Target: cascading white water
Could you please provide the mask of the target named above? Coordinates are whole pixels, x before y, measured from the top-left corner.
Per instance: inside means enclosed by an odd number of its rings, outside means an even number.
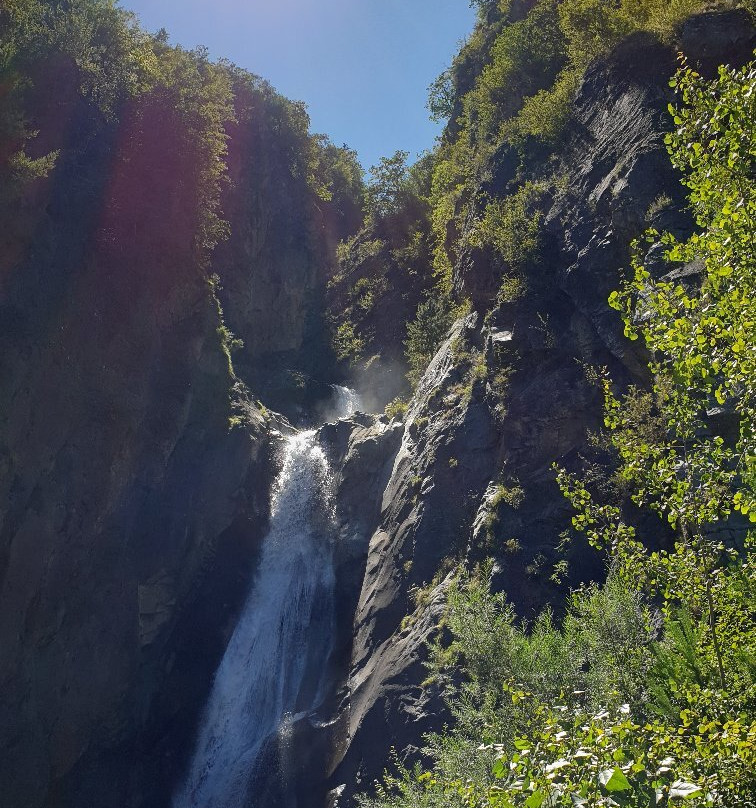
[[[361,405],[360,397],[355,390],[339,385],[332,385],[334,392],[334,399],[337,419],[350,417],[355,414]]]
[[[326,458],[312,430],[287,438],[282,467],[274,488],[270,529],[264,545],[257,577],[215,677],[212,691],[203,717],[187,779],[174,799],[174,808],[246,808],[250,799],[249,791],[261,752],[288,714],[317,707],[319,684],[305,683],[307,671],[323,671],[330,646],[333,616],[332,509],[329,494],[329,472]]]

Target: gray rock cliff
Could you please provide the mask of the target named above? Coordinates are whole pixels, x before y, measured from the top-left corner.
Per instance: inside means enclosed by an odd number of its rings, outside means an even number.
[[[572,548],[567,582],[550,580],[562,531],[569,527],[569,511],[554,481],[553,462],[567,463],[587,447],[587,432],[601,425],[601,402],[596,386],[585,377],[588,366],[608,366],[617,380],[645,382],[645,356],[623,336],[620,317],[606,305],[610,292],[618,287],[629,262],[629,244],[649,225],[685,234],[692,225],[683,209],[682,188],[669,163],[662,138],[670,123],[666,106],[674,100],[668,82],[676,67],[674,52],[648,35],[636,34],[590,68],[574,101],[573,121],[558,171],[566,180],[563,188],[544,202],[544,245],[539,262],[527,278],[528,294],[512,303],[496,302],[497,271],[483,255],[462,254],[455,268],[455,287],[473,300],[474,312],[457,322],[428,368],[401,424],[357,426],[348,438],[350,473],[363,480],[373,468],[377,473],[370,486],[342,487],[341,502],[347,523],[365,538],[365,572],[355,612],[350,664],[342,707],[342,737],[332,761],[331,802],[343,808],[379,778],[394,747],[402,760],[417,759],[424,732],[441,729],[447,719],[423,662],[442,611],[447,559],[471,564],[491,552],[497,557],[494,586],[506,591],[521,613],[531,615],[546,603],[560,604],[562,586],[603,575],[600,560],[582,545]],[[738,64],[748,59],[754,46],[754,30],[743,13],[705,14],[686,23],[681,36],[690,62],[707,72],[722,61]],[[374,441],[375,428],[402,431],[396,454],[361,452],[360,440]],[[666,194],[669,206],[649,217],[653,202]],[[383,471],[391,463],[389,482],[382,488]],[[364,514],[376,513],[371,531]]]

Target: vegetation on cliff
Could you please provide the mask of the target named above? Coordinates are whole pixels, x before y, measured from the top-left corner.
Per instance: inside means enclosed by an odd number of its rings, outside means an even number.
[[[595,373],[605,395],[605,433],[598,438],[614,461],[597,486],[596,473],[557,471],[562,490],[577,510],[572,525],[607,555],[608,582],[574,591],[561,621],[545,611],[530,627],[519,623],[504,594],[490,593],[491,564],[458,574],[449,591],[444,629],[433,647],[430,676],[443,685],[454,720],[453,729],[427,737],[427,766],[391,773],[364,806],[493,806],[500,808],[555,806],[752,806],[756,789],[756,701],[756,570],[752,556],[756,478],[755,387],[756,334],[756,185],[754,181],[756,64],[738,70],[721,67],[715,80],[706,80],[684,64],[673,82],[680,96],[667,146],[673,164],[684,173],[697,231],[686,241],[650,230],[635,246],[634,277],[609,300],[623,314],[627,337],[646,342],[652,388],[618,392],[605,370]],[[604,33],[583,43],[587,51],[567,46],[565,64],[582,65],[609,31],[626,34],[624,4],[605,4],[597,19]],[[645,533],[649,523],[637,519],[648,509],[661,515],[674,530],[673,542]],[[568,1],[553,10],[569,43],[567,18],[597,7]],[[656,4],[646,23],[664,33],[672,4]],[[493,130],[476,118],[474,130],[488,144]],[[482,13],[495,18],[498,4],[481,4]],[[449,279],[450,264],[442,257],[439,277]],[[490,231],[497,238],[507,231],[499,225]],[[470,116],[463,118],[462,131],[471,130]],[[665,262],[653,261],[661,244]]]
[[[282,97],[267,81],[223,60],[213,63],[203,49],[188,50],[170,45],[165,31],[149,35],[116,0],[14,0],[0,5],[0,228],[5,232],[0,271],[10,277],[9,289],[43,300],[31,291],[32,275],[21,268],[39,243],[40,227],[59,226],[54,199],[65,197],[72,224],[65,225],[67,235],[94,266],[107,266],[124,297],[124,285],[134,284],[134,295],[162,299],[173,283],[199,284],[218,314],[218,348],[227,354],[231,383],[240,380],[269,405],[293,418],[331,391],[325,381],[335,374],[321,297],[323,283],[339,241],[352,235],[362,224],[364,200],[363,174],[354,152],[312,132],[305,104]],[[26,310],[9,294],[2,304]],[[240,401],[237,393],[230,393],[222,405]],[[275,309],[280,321],[258,315]]]
[[[451,65],[430,88],[429,109],[436,119],[449,121],[437,147],[412,168],[403,167],[405,188],[393,197],[388,240],[375,229],[387,212],[370,205],[363,229],[339,252],[337,272],[331,287],[330,307],[337,357],[358,366],[383,353],[393,360],[403,358],[412,388],[434,351],[426,352],[420,360],[415,349],[419,330],[428,328],[423,342],[438,347],[438,333],[469,296],[456,268],[482,255],[491,266],[500,300],[512,300],[524,294],[526,269],[538,263],[541,212],[546,200],[558,192],[565,179],[556,172],[556,160],[570,127],[572,101],[588,65],[633,33],[644,32],[664,42],[673,42],[682,22],[703,8],[727,8],[744,4],[729,0],[707,5],[699,0],[624,0],[608,3],[597,0],[476,0],[478,25]],[[396,171],[391,181],[398,189],[397,155],[375,168],[372,184],[374,198],[381,199],[389,165]],[[428,319],[430,297],[439,319]],[[490,298],[471,302],[482,309],[492,302]]]
[[[546,221],[567,184],[562,151],[575,124],[575,96],[591,65],[629,37],[674,46],[681,22],[700,10],[754,4],[676,0],[477,0],[478,25],[452,65],[431,88],[430,110],[449,123],[436,148],[412,166],[402,151],[379,162],[365,183],[354,153],[310,132],[307,111],[256,76],[145,32],[115,0],[4,0],[0,12],[0,269],[9,397],[35,403],[3,459],[10,487],[38,424],[78,425],[88,438],[69,446],[49,484],[47,446],[13,507],[37,517],[33,502],[92,512],[92,533],[72,519],[44,535],[52,549],[74,536],[81,558],[105,548],[99,575],[111,568],[122,535],[100,536],[101,513],[112,513],[108,490],[101,511],[91,504],[100,467],[81,480],[82,494],[64,493],[87,443],[98,458],[121,452],[134,460],[120,480],[138,480],[143,465],[162,470],[168,460],[134,450],[136,428],[147,425],[143,446],[161,451],[170,426],[187,456],[176,477],[197,479],[192,433],[223,450],[231,388],[252,409],[237,373],[258,393],[284,365],[279,357],[323,348],[308,318],[331,325],[334,357],[350,370],[401,365],[400,383],[386,386],[385,400],[416,386],[457,314],[474,309],[448,346],[446,391],[440,384],[413,403],[394,490],[404,547],[385,591],[427,606],[430,592],[448,585],[445,618],[431,651],[429,683],[444,692],[453,726],[428,738],[424,767],[394,770],[364,806],[535,808],[558,806],[752,806],[756,789],[756,668],[753,539],[747,524],[756,514],[756,305],[754,139],[756,68],[723,69],[711,80],[684,65],[674,82],[680,98],[669,124],[668,151],[689,192],[693,236],[650,231],[634,244],[633,277],[609,299],[624,319],[627,338],[645,345],[634,388],[620,385],[604,368],[586,368],[604,400],[605,430],[590,439],[606,466],[553,471],[575,511],[571,538],[581,533],[606,560],[608,580],[572,591],[564,607],[523,624],[505,593],[490,591],[500,569],[480,558],[504,546],[498,561],[516,558],[525,535],[496,531],[500,513],[535,498],[501,459],[504,443],[526,429],[549,431],[552,422],[520,411],[510,432],[495,432],[506,419],[521,349],[545,363],[573,364],[583,354],[552,351],[560,337],[536,303],[558,272],[545,273]],[[62,687],[51,703],[30,701],[23,684],[8,697],[24,707],[9,726],[9,772],[24,763],[16,794],[37,782],[31,804],[42,805],[64,777],[79,788],[73,760],[40,775],[37,735],[16,743],[30,725],[41,734],[68,696]],[[217,491],[182,494],[149,507],[157,515],[138,543],[123,532],[138,564],[128,591],[162,592],[164,567],[180,569],[179,556],[200,565],[201,551],[221,555],[212,536],[194,552],[195,532],[177,518],[175,557],[149,564],[167,502],[197,502],[210,509]],[[120,633],[106,623],[96,643],[59,606],[51,589],[49,626],[27,629],[23,598],[12,637],[29,644],[29,669],[47,675],[36,654],[48,646],[75,668],[77,648],[95,649],[105,670],[112,659],[97,644]],[[113,690],[103,675],[99,702],[78,677],[80,703],[96,705],[76,729],[85,747],[112,698],[124,714],[148,714]],[[43,332],[57,352],[38,368],[58,391],[77,380],[69,414],[60,415],[41,382],[25,377]],[[105,619],[103,604],[61,575],[60,601]],[[474,468],[490,490],[478,535],[469,545],[467,511],[477,506]],[[524,588],[538,589],[548,562],[537,545],[522,563]],[[594,301],[572,298],[560,287],[552,297],[575,322]],[[439,516],[424,545],[413,542],[420,510]],[[119,443],[98,439],[91,424],[126,425]],[[41,309],[63,304],[76,339]],[[446,552],[471,562],[444,583]],[[644,215],[648,224],[673,202],[658,196]],[[551,458],[576,445],[569,436],[546,447]],[[293,399],[291,373],[270,405]],[[143,410],[129,403],[140,383],[150,392]],[[530,305],[522,327],[516,336],[511,310]],[[460,535],[452,552],[439,538],[445,528]],[[364,622],[390,632],[394,615]],[[584,316],[576,343],[600,320]],[[396,398],[386,413],[400,416],[408,405]],[[94,393],[110,393],[118,406],[103,407]],[[391,441],[403,428],[377,421]],[[584,400],[558,388],[567,408]],[[42,585],[27,592],[34,615]],[[498,453],[493,475],[480,458]],[[206,341],[223,361],[216,373]],[[170,616],[183,595],[170,590]],[[388,535],[375,553],[393,553]],[[531,406],[551,376],[526,399]]]
[[[140,28],[134,16],[113,0],[10,0],[0,6],[0,212],[10,241],[26,245],[56,183],[70,186],[69,196],[80,186],[89,199],[102,191],[98,184],[111,174],[111,185],[104,190],[125,197],[99,202],[108,212],[103,239],[117,253],[139,252],[146,263],[155,253],[152,237],[173,248],[189,244],[187,253],[172,252],[175,262],[188,261],[203,277],[210,277],[214,250],[239,224],[231,219],[242,209],[247,219],[261,218],[262,195],[274,196],[271,188],[289,190],[292,217],[300,214],[302,231],[309,227],[313,262],[326,263],[336,240],[348,236],[362,218],[363,179],[355,153],[309,132],[309,118],[303,104],[283,98],[264,80],[224,61],[212,62],[202,48],[190,51],[169,44],[164,30],[151,35]],[[87,182],[77,175],[77,166],[93,171]],[[93,166],[98,147],[104,151],[104,165]],[[5,256],[18,257],[17,249],[10,248]]]

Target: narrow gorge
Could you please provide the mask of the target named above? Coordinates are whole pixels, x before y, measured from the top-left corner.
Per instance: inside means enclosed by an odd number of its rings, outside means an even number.
[[[641,613],[648,638],[643,675],[674,679],[665,649],[673,609],[661,594],[632,594],[609,658],[592,648],[542,660],[569,629],[584,594],[608,591],[621,564],[611,554],[630,534],[602,542],[575,515],[578,495],[563,475],[581,475],[605,522],[632,523],[645,548],[671,555],[694,521],[671,518],[621,476],[630,449],[610,443],[612,394],[643,424],[627,445],[656,446],[665,412],[662,349],[633,333],[653,320],[650,303],[622,316],[609,303],[639,264],[651,279],[694,295],[706,287],[708,253],[673,248],[702,232],[700,213],[670,156],[674,131],[687,123],[672,79],[682,67],[710,83],[727,64],[749,106],[728,118],[742,171],[730,240],[754,202],[754,8],[747,3],[524,0],[477,2],[477,26],[430,97],[446,127],[435,148],[410,166],[400,152],[365,179],[354,153],[310,132],[307,112],[255,75],[145,32],[115,1],[0,1],[0,804],[9,808],[438,808],[545,808],[552,806],[676,806],[673,783],[693,783],[690,806],[751,808],[753,700],[750,609],[718,594],[723,571],[675,624],[679,634],[699,638],[707,662],[691,663],[703,710],[725,691],[731,733],[741,732],[737,799],[698,762],[656,787],[654,802],[610,802],[613,768],[590,798],[564,788],[551,800],[510,773],[528,748],[509,704],[536,698],[538,684],[564,674],[548,698],[587,699],[584,678],[636,665],[622,634]],[[697,480],[733,469],[702,509],[731,485],[738,495],[715,517],[706,509],[700,533],[728,563],[750,558],[747,493],[752,490],[749,421],[753,339],[750,308],[736,326],[711,326],[698,345],[745,333],[734,351],[745,370],[729,384],[720,354],[699,397],[691,440],[712,439],[714,458]],[[639,710],[636,730],[657,720],[647,680],[635,690],[614,679],[588,711]],[[506,683],[475,690],[498,657],[486,642],[496,632],[520,639]],[[753,255],[748,247],[716,277],[737,280],[727,306],[749,306]],[[612,758],[630,790],[639,754]],[[743,631],[722,643],[712,628],[721,614]],[[721,133],[710,125],[703,151],[714,151]],[[556,720],[544,707],[526,730]],[[668,474],[683,479],[688,457]],[[454,621],[463,612],[473,640]],[[514,789],[504,803],[498,782]]]

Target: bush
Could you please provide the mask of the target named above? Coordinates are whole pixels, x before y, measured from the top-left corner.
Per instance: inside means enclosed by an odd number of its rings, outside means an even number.
[[[428,364],[445,337],[453,321],[453,310],[448,301],[441,297],[431,297],[421,304],[418,308],[415,320],[407,324],[407,338],[405,342],[405,354],[410,370],[408,374],[408,378],[413,387],[417,385]]]
[[[410,187],[411,177],[407,162],[409,153],[405,151],[398,151],[390,157],[382,157],[378,164],[370,168],[370,180],[367,186],[366,191],[368,209],[375,217],[384,218],[399,212],[412,192]]]
[[[336,328],[333,339],[333,343],[337,358],[341,361],[348,360],[354,361],[358,359],[363,355],[365,347],[365,340],[356,333],[354,324],[351,321],[347,320],[340,323]]]
[[[463,100],[464,126],[477,144],[494,143],[498,140],[500,123],[518,111],[524,98],[550,86],[565,64],[563,37],[559,24],[556,0],[539,0],[526,17],[505,26],[496,38],[491,50],[491,60],[483,69],[474,88]]]
[[[536,141],[552,149],[561,142],[570,117],[571,105],[581,77],[580,71],[571,66],[562,71],[551,87],[540,91],[524,100],[522,107],[516,115],[504,125],[502,131],[505,137],[521,154],[525,153],[529,141]]]
[[[633,30],[633,21],[624,14],[619,4],[602,0],[565,0],[559,6],[559,24],[566,41],[566,48],[571,64],[580,70],[584,70],[593,59],[606,52],[623,37]],[[641,20],[636,20],[636,26]]]
[[[502,258],[508,270],[517,274],[522,273],[526,266],[537,258],[540,246],[542,213],[537,208],[544,192],[544,185],[531,182],[527,182],[510,196],[492,201],[486,206],[484,216],[468,239],[476,245],[490,244]]]
[[[407,401],[399,397],[397,397],[387,404],[384,411],[386,416],[391,419],[397,418],[401,418],[406,414],[408,407]]]

